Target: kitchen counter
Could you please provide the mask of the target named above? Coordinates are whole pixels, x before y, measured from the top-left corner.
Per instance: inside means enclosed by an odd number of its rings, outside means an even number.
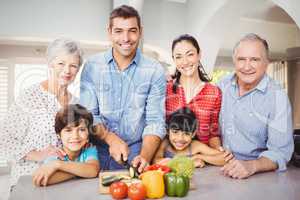
[[[209,166],[202,169],[197,169],[194,174],[193,181],[197,189],[189,191],[188,195],[184,199],[194,199],[231,200],[261,200],[269,199],[276,200],[300,200],[300,168],[296,168],[292,166],[288,167],[288,171],[279,173],[275,172],[268,172],[254,175],[247,179],[239,180],[235,180],[221,175],[218,167]],[[77,179],[54,185],[40,188],[32,185],[32,180],[30,176],[25,176],[20,178],[19,182],[10,196],[9,200],[63,200],[67,199],[74,200],[94,200],[99,199],[103,200],[108,199],[112,199],[110,195],[99,194],[98,189],[98,179]],[[169,197],[165,196],[165,199],[176,199],[173,197]]]

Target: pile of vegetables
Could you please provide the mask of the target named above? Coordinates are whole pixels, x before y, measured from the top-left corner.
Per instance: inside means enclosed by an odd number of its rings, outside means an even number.
[[[130,167],[129,172],[130,176],[118,175],[107,177],[103,177],[102,182],[103,186],[110,186],[110,193],[114,199],[122,199],[128,197],[133,200],[142,200],[147,197],[152,199],[157,198],[161,198],[165,195],[172,197],[182,197],[186,196],[189,190],[190,184],[190,180],[193,174],[195,168],[194,163],[191,159],[185,156],[176,156],[168,162],[167,166],[156,164],[145,167],[143,174],[139,174],[136,168]],[[126,182],[126,180],[130,180],[129,188]],[[133,184],[133,179],[140,181]]]

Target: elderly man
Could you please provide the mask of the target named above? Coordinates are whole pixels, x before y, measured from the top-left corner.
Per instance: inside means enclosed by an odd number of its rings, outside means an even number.
[[[92,113],[94,117],[96,133],[99,140],[97,146],[99,159],[101,169],[120,169],[126,167],[130,164],[136,167],[141,172],[146,165],[150,162],[161,140],[165,135],[165,130],[164,126],[165,120],[165,114],[164,109],[166,82],[163,68],[157,61],[144,57],[138,47],[142,34],[142,30],[140,17],[137,11],[132,7],[124,5],[113,10],[110,15],[108,30],[109,37],[112,44],[112,48],[105,52],[96,55],[88,59],[81,74],[80,99],[81,104],[88,108]]]
[[[218,84],[223,92],[223,98],[220,119],[220,124],[222,132],[222,136],[223,146],[231,151],[236,156],[221,168],[222,173],[226,176],[239,179],[246,178],[256,173],[273,170],[282,171],[286,169],[286,164],[290,160],[294,146],[293,147],[291,108],[288,98],[284,90],[266,74],[267,67],[269,62],[268,56],[269,50],[267,42],[256,34],[248,34],[239,41],[236,45],[233,52],[233,60],[235,67],[235,73],[227,77]]]

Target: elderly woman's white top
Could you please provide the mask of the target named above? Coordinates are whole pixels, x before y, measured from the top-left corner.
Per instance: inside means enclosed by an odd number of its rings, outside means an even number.
[[[7,114],[2,121],[0,125],[0,147],[1,153],[3,153],[5,158],[12,162],[11,177],[11,185],[15,185],[17,182],[19,177],[23,175],[31,175],[35,169],[39,166],[39,162],[30,161],[26,161],[23,159],[26,154],[33,150],[41,150],[51,145],[59,147],[61,145],[55,132],[54,126],[55,116],[57,112],[61,107],[55,95],[44,90],[40,84],[31,85],[31,87],[23,91],[21,95],[17,99],[10,107]],[[78,103],[77,99],[73,97],[69,103]]]

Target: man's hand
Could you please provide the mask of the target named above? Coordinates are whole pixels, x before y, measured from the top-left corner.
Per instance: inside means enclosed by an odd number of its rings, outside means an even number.
[[[109,151],[111,158],[112,156],[114,160],[120,164],[121,164],[125,161],[127,161],[129,153],[129,149],[127,143],[126,144],[123,140],[113,133],[109,133],[107,136],[106,140],[108,145],[109,145]]]
[[[255,161],[245,161],[233,159],[232,159],[222,167],[221,170],[224,176],[228,176],[237,179],[242,179],[247,178],[256,173],[256,170]]]
[[[37,186],[47,186],[49,178],[53,175],[53,173],[57,171],[59,167],[59,161],[53,161],[51,162],[43,165],[36,170],[33,174],[33,184]]]
[[[131,164],[132,164],[133,167],[138,167],[138,172],[141,173],[142,173],[145,167],[149,165],[149,164],[145,158],[144,158],[140,155],[137,156],[133,159]]]
[[[100,124],[98,124],[93,127],[93,128],[97,138],[98,138],[104,141],[109,145],[109,151],[110,155],[114,160],[120,164],[121,164],[128,159],[129,151],[128,145],[118,136],[114,133],[107,130],[104,125]]]

